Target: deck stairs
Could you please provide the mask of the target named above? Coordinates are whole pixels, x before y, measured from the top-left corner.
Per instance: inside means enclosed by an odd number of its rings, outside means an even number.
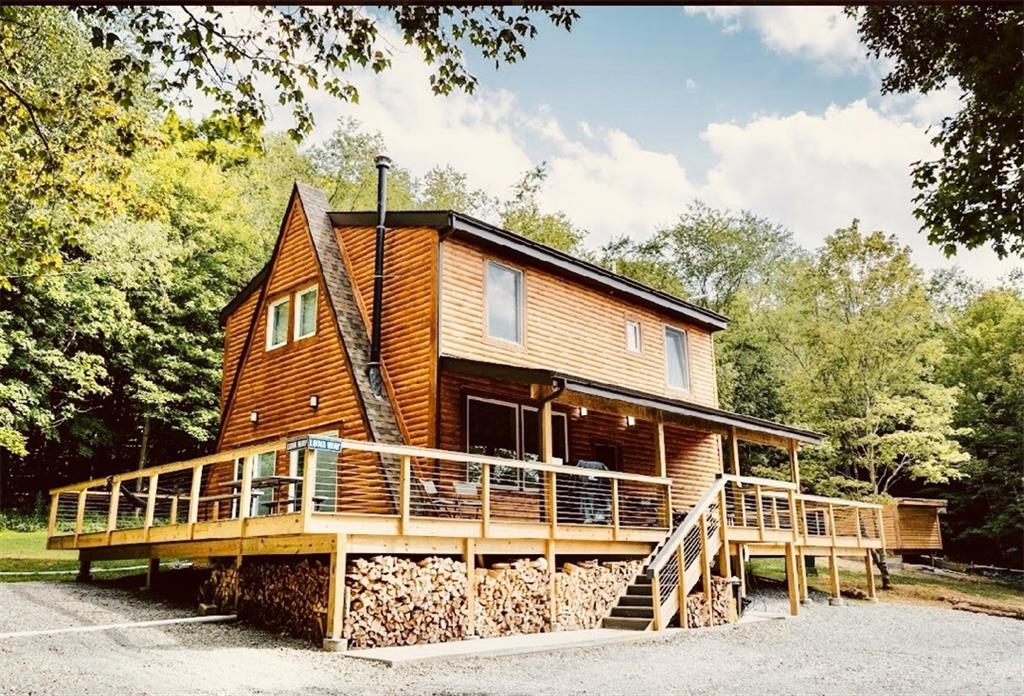
[[[709,581],[711,560],[719,553],[722,544],[720,503],[723,481],[720,477],[705,493],[695,507],[668,533],[647,558],[644,567],[622,594],[608,616],[602,620],[601,628],[632,630],[649,630],[656,627],[656,614],[663,627],[680,611],[680,597],[685,597],[702,579]]]

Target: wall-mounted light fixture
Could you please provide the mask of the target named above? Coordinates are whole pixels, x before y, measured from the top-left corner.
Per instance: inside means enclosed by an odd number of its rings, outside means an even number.
[[[588,415],[588,409],[584,407],[580,407],[579,409],[579,413],[580,417],[584,417]]]
[[[627,416],[626,419],[626,423],[627,427],[631,427],[635,426],[636,422],[636,420],[634,416]]]
[[[319,405],[319,399],[318,395],[310,395],[309,400],[309,405],[311,409],[317,409]]]
[[[255,424],[258,423],[259,419],[259,412],[257,411],[251,411],[250,414],[250,421]]]

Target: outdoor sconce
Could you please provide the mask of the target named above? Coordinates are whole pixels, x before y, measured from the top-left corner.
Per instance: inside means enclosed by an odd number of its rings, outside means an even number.
[[[319,405],[319,399],[318,395],[310,395],[309,400],[309,405],[311,409],[317,409]]]
[[[250,419],[251,423],[255,424],[258,423],[259,419],[259,415],[258,411],[251,411],[250,414]]]
[[[626,419],[626,423],[627,427],[631,427],[635,426],[636,422],[635,417],[633,416],[627,416]]]
[[[580,407],[579,410],[579,415],[580,417],[584,417],[588,415],[588,409],[584,407]]]

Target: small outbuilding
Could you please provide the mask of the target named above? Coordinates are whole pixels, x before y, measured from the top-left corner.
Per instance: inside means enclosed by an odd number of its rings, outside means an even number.
[[[890,554],[898,555],[915,554],[941,551],[943,547],[939,516],[946,512],[947,500],[903,497],[894,499],[893,503],[883,507],[882,516],[887,549]]]

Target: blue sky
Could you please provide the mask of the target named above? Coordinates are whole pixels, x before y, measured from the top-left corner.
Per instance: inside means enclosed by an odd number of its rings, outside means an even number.
[[[313,96],[318,125],[311,140],[322,141],[341,117],[356,117],[368,130],[381,132],[394,161],[419,176],[435,165],[450,164],[491,195],[505,197],[526,170],[544,160],[549,170],[541,201],[549,210],[562,210],[586,230],[592,247],[624,234],[642,240],[673,221],[695,198],[721,208],[746,209],[786,225],[805,248],[814,249],[832,231],[858,217],[864,229],[882,229],[912,248],[914,261],[928,270],[958,265],[974,277],[992,283],[1021,262],[998,261],[987,248],[963,253],[949,261],[920,234],[912,214],[911,162],[936,156],[926,131],[956,109],[961,92],[955,84],[929,95],[881,96],[878,87],[886,66],[865,56],[852,21],[834,7],[587,7],[571,33],[543,25],[522,63],[497,68],[470,52],[469,65],[481,80],[475,94],[432,95],[428,81],[431,70],[417,49],[405,45],[392,28],[383,35],[393,54],[393,68],[381,74],[354,72],[349,75],[360,92],[360,104],[342,104],[324,95]],[[288,126],[283,113],[271,121],[271,128]]]

